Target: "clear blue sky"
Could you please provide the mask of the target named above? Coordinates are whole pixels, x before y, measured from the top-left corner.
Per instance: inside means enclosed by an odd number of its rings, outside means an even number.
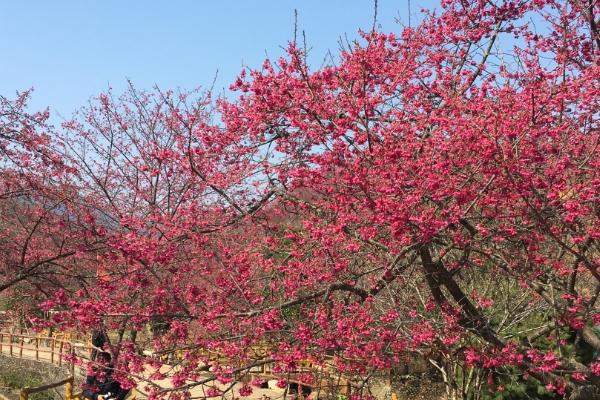
[[[156,84],[162,88],[191,88],[209,86],[218,70],[217,91],[227,87],[244,65],[252,67],[260,66],[267,53],[273,59],[282,54],[281,48],[294,36],[294,8],[298,10],[299,31],[305,30],[314,63],[320,62],[328,49],[336,51],[339,38],[345,34],[351,39],[355,37],[358,29],[370,29],[373,21],[373,0],[255,0],[199,1],[185,0],[110,0],[96,1],[0,0],[0,94],[13,98],[15,91],[32,87],[36,90],[30,105],[33,110],[47,107],[67,117],[90,98],[111,86],[119,94],[129,77],[138,88],[149,88]],[[384,31],[398,31],[397,19],[408,25],[408,0],[379,0],[378,21]],[[412,24],[420,18],[420,7],[433,7],[437,0],[411,0]]]

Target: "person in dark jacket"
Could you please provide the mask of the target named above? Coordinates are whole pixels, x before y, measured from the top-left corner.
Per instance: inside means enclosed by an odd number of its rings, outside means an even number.
[[[92,361],[95,361],[98,353],[99,353],[99,349],[103,349],[104,345],[108,343],[108,339],[106,333],[101,330],[92,330],[92,338],[91,342],[93,347],[92,349],[91,358]]]
[[[98,352],[96,359],[97,365],[95,368],[94,375],[86,376],[86,382],[84,386],[83,396],[87,399],[92,400],[124,400],[128,392],[129,391],[122,388],[119,382],[112,377],[111,358],[110,354],[106,352]]]

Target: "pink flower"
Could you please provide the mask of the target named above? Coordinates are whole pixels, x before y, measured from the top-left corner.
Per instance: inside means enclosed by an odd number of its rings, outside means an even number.
[[[283,389],[287,387],[287,381],[283,379],[281,379],[277,381],[276,386],[279,388]]]
[[[585,374],[581,372],[575,372],[571,374],[571,377],[575,380],[579,381],[583,381],[587,380],[587,378]]]
[[[590,365],[590,368],[591,370],[594,375],[600,376],[600,362],[595,362]]]
[[[252,387],[248,385],[243,385],[239,390],[239,392],[240,396],[245,397],[250,396],[253,392]]]
[[[474,349],[467,349],[464,354],[465,354],[465,361],[468,365],[472,366],[476,364],[480,361],[480,357]]]

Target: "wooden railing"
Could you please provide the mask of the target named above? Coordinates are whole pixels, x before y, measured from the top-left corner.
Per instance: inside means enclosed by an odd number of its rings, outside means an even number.
[[[19,395],[19,400],[29,400],[29,395],[42,392],[48,390],[56,388],[65,385],[65,393],[64,400],[84,400],[83,392],[73,392],[74,384],[74,376],[72,375],[58,382],[32,388],[28,387],[21,388]],[[127,400],[136,400],[136,393],[132,390],[126,397]]]
[[[4,332],[0,332],[0,353],[14,357],[46,362],[59,366],[68,366],[72,377],[76,374],[75,365],[72,361],[76,358],[81,359],[91,359],[92,343],[75,343],[69,340],[57,337],[36,336]],[[292,373],[285,374],[289,382],[304,386],[317,387],[327,387],[334,388],[343,393],[349,394],[352,390],[353,383],[349,378],[341,374],[330,364],[317,365],[307,360],[300,363],[297,370]],[[260,363],[249,370],[250,374],[268,379],[280,378],[281,374],[273,373],[271,363]],[[80,399],[80,395],[72,396],[72,382],[70,390],[66,380],[53,384],[44,386],[40,388],[24,388],[22,393],[34,393],[67,384],[67,389],[72,397],[66,400]],[[226,364],[227,362],[219,352],[204,350],[205,356],[208,360]],[[317,382],[310,384],[299,380],[299,375],[304,372],[311,372],[318,377]],[[259,359],[266,355],[266,349],[256,348],[256,355]],[[174,353],[176,359],[183,358],[183,354]],[[163,362],[168,361],[159,356],[157,358]]]
[[[0,353],[15,358],[34,360],[49,363],[63,367],[68,367],[70,372],[70,376],[60,381],[33,388],[29,387],[25,387],[20,390],[20,400],[28,400],[30,394],[33,394],[56,388],[65,385],[65,400],[83,400],[83,392],[73,393],[75,369],[73,361],[76,358],[89,360],[91,357],[92,346],[90,342],[80,343],[69,340],[70,338],[61,333],[51,337],[41,336],[37,336],[0,331]],[[127,395],[127,400],[135,400],[137,391],[134,389]]]
[[[0,353],[12,357],[47,362],[59,366],[68,366],[72,376],[75,372],[75,365],[72,361],[76,355],[79,358],[90,358],[91,350],[91,345],[84,343],[76,343],[55,337],[45,337],[5,332],[0,332]]]
[[[28,400],[30,394],[38,393],[55,388],[65,385],[65,400],[83,400],[82,392],[77,393],[73,393],[74,379],[72,375],[67,378],[58,382],[53,383],[33,388],[25,387],[20,390],[19,399],[22,400]]]
[[[299,362],[295,371],[283,373],[273,371],[274,362],[260,362],[268,357],[268,347],[262,346],[256,346],[251,349],[257,365],[249,368],[248,372],[254,376],[265,380],[285,378],[288,383],[292,383],[301,386],[309,387],[314,390],[331,391],[335,391],[349,397],[354,389],[360,389],[361,383],[354,382],[351,378],[339,372],[333,365],[333,358],[329,356],[326,361],[318,364],[308,359]],[[224,357],[219,351],[211,350],[201,350],[200,353],[207,361],[209,365],[215,362],[224,365],[228,365],[234,369],[239,368],[243,369],[243,365],[235,363],[231,364],[231,360]],[[315,379],[312,383],[304,382],[300,376],[305,373],[311,373]],[[183,352],[177,351],[173,354],[178,361],[183,360]]]

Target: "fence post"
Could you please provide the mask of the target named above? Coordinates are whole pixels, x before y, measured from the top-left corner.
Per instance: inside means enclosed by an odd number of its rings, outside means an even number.
[[[19,357],[22,358],[23,358],[23,348],[25,343],[24,342],[24,336],[21,336],[20,346],[19,353]]]
[[[70,344],[70,358],[71,356],[70,365],[70,372],[73,377],[74,375],[75,365],[74,360],[75,362],[75,348],[72,342]]]
[[[55,344],[55,340],[53,337],[51,340],[51,352],[50,354],[51,364],[54,364],[54,360]]]
[[[35,342],[35,352],[36,360],[39,361],[39,339],[36,335]]]
[[[19,399],[20,400],[28,400],[29,391],[29,387],[25,387],[20,390]]]
[[[0,332],[0,354],[2,353],[3,339],[3,333]]]
[[[73,398],[73,389],[74,377],[75,376],[71,375],[68,382],[66,383],[65,390],[65,400],[72,400]]]
[[[12,346],[13,336],[11,332],[9,335],[9,351],[11,358],[13,355],[13,344]]]
[[[61,339],[59,349],[59,355],[58,353],[59,359],[59,366],[62,366],[62,362],[63,348],[64,343]]]

